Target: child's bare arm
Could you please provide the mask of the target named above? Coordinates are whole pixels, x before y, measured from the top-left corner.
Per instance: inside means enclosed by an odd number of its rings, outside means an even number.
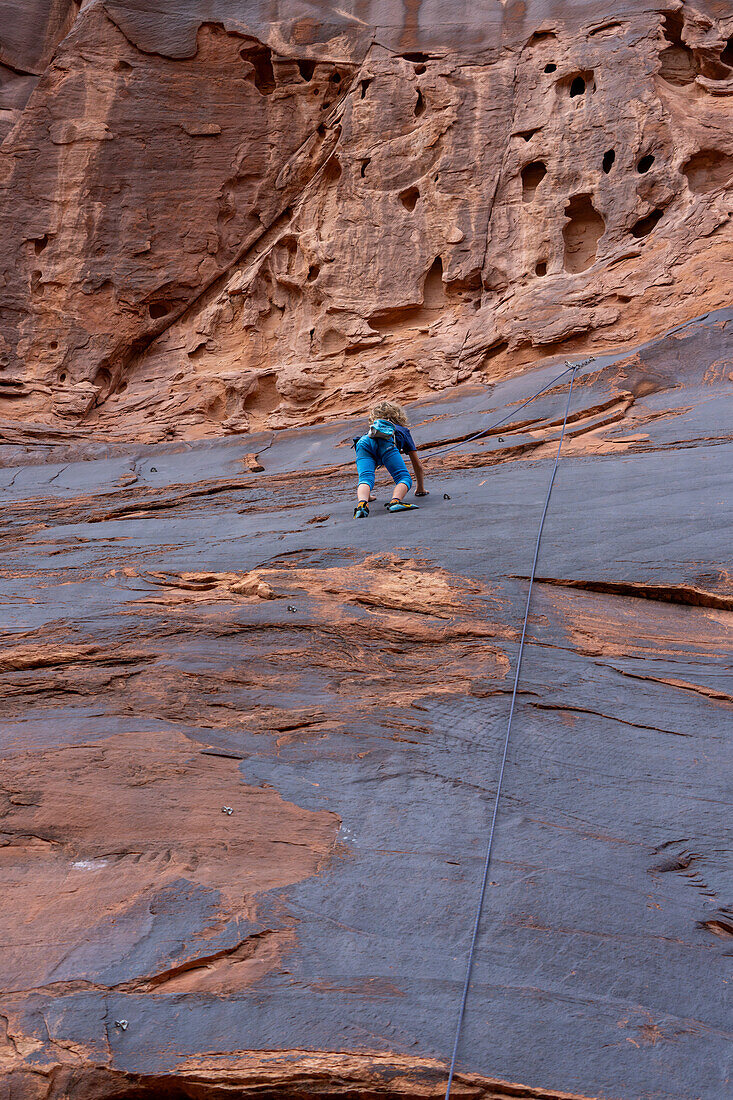
[[[417,485],[415,492],[415,496],[423,496],[428,494],[424,487],[424,470],[416,451],[410,451],[409,456],[414,472]]]

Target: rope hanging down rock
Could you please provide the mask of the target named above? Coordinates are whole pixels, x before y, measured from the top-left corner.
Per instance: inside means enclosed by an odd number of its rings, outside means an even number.
[[[543,529],[557,470],[564,437],[577,370],[592,360],[587,360],[570,367],[550,383],[546,389],[561,377],[572,371],[564,418],[538,530],[528,589],[524,618],[519,648],[507,727],[487,847],[479,896],[468,958],[445,1096],[445,1100],[449,1100],[470,984],[471,974],[485,895],[492,850],[496,820],[501,792],[524,650],[532,592]]]
[[[553,385],[572,371],[574,376],[576,371],[594,360],[591,357],[574,365],[568,367],[525,401],[499,420],[485,428],[456,442],[435,450],[427,451],[426,455],[427,459],[454,450],[473,440],[488,434],[511,419],[520,411],[527,406],[539,396],[549,390]]]
[[[493,424],[455,443],[430,451],[426,450],[426,457],[432,457],[457,449],[466,443],[486,435],[512,418],[517,412],[526,407],[540,395],[550,389],[553,385],[572,371],[574,380],[576,371],[594,361],[595,356],[591,356],[569,367],[562,372],[507,415]],[[659,339],[665,339],[697,323],[703,323],[711,314],[707,313],[699,317],[694,318],[662,334]]]

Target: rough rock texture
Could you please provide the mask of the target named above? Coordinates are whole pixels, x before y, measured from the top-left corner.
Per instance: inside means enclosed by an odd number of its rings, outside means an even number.
[[[275,5],[259,0],[90,0],[86,3],[4,0],[0,12],[4,142],[0,148],[1,283],[0,416],[13,439],[48,438],[49,432],[148,441],[282,427],[360,411],[374,392],[413,398],[463,380],[504,378],[547,355],[631,344],[729,301],[732,246],[730,181],[733,176],[733,13],[727,0],[615,0],[611,5],[590,0],[369,1],[331,7],[322,0]]]
[[[432,491],[415,513],[392,517],[376,504],[367,523],[352,523],[351,421],[224,440],[132,446],[51,442],[18,465],[18,447],[4,447],[0,572],[3,615],[0,800],[0,1090],[13,1100],[103,1100],[442,1096],[505,729],[533,544],[567,396],[567,378],[524,408],[522,403],[559,373],[550,363],[487,390],[469,383],[411,408]],[[602,1097],[611,1100],[721,1100],[729,1086],[732,923],[730,745],[733,588],[729,571],[733,383],[730,310],[720,311],[627,354],[602,356],[579,371],[543,543],[495,847],[454,1092],[464,1099]],[[443,455],[431,453],[504,417],[508,423]]]
[[[504,739],[534,543],[569,391],[561,359],[597,356],[578,371],[539,563],[487,895],[453,1091],[456,1100],[721,1100],[730,1090],[731,875],[732,355],[733,10],[729,0],[357,0],[331,7],[322,0],[0,0],[0,905],[0,1100],[307,1100],[313,1098],[442,1098]],[[373,396],[406,399],[431,489],[417,512],[353,523],[353,434]]]

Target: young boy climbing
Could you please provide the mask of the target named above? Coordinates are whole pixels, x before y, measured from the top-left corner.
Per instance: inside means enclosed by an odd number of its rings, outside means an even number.
[[[354,518],[367,518],[369,514],[369,501],[374,499],[372,493],[377,466],[385,466],[395,483],[395,489],[391,502],[386,505],[390,512],[404,511],[415,507],[403,500],[412,485],[412,480],[402,456],[406,452],[410,458],[417,484],[415,496],[426,496],[427,492],[424,487],[424,471],[419,459],[403,408],[395,403],[385,401],[378,404],[369,411],[370,428],[366,434],[355,440],[356,458],[358,478],[357,505],[354,511]]]

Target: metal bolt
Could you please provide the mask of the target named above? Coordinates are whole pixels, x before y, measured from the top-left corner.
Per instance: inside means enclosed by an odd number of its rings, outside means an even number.
[[[222,810],[223,813],[228,815],[232,815],[233,811],[233,808],[228,806],[224,806],[223,805]]]
[[[446,493],[443,494],[443,499],[445,500],[449,500],[452,498]]]
[[[288,605],[287,607],[287,611],[293,613],[297,612],[297,608],[296,607],[292,605]]]
[[[124,1031],[128,1029],[128,1022],[126,1019],[114,1020],[114,1026]]]

